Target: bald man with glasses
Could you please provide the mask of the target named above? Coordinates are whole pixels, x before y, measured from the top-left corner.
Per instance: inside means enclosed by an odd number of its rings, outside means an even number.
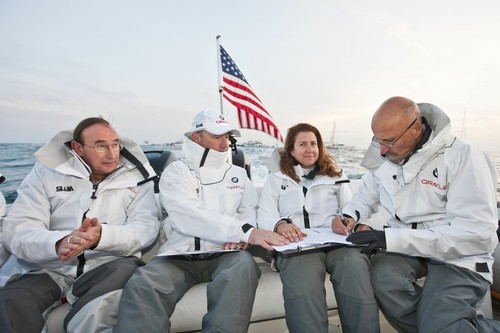
[[[391,97],[381,105],[373,116],[371,125],[374,136],[362,163],[370,170],[363,178],[363,185],[344,209],[344,215],[347,219],[347,227],[338,218],[334,222],[334,231],[341,233],[353,231],[347,240],[365,247],[362,251],[371,257],[371,282],[380,307],[393,327],[402,332],[500,332],[500,322],[486,319],[476,313],[477,306],[486,293],[492,280],[493,252],[497,244],[496,172],[493,164],[483,152],[450,134],[450,119],[443,111],[429,103],[416,104],[406,97]],[[373,214],[380,205],[390,216],[383,231],[373,229],[364,222]],[[422,287],[415,281],[425,276],[425,281]]]
[[[19,259],[28,273],[14,277],[0,291],[0,332],[42,332],[48,311],[67,301],[71,306],[71,310],[64,320],[64,329],[69,332],[111,332],[114,326],[121,290],[136,268],[145,264],[141,260],[141,251],[155,240],[159,232],[159,211],[156,203],[152,180],[157,177],[139,146],[127,138],[119,136],[105,119],[98,117],[83,119],[72,131],[62,131],[35,153],[37,161],[18,189],[18,197],[9,210],[3,222],[2,242],[9,251]]]

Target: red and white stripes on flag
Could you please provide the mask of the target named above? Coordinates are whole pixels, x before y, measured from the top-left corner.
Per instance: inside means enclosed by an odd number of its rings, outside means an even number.
[[[241,128],[245,128],[252,129],[264,132],[283,142],[283,138],[278,128],[265,108],[260,100],[255,94],[245,78],[237,66],[221,45],[220,47],[220,55],[222,74],[222,91],[223,97],[237,108],[239,124]]]

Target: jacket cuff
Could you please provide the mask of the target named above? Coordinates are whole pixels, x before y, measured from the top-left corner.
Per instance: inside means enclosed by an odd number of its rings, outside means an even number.
[[[349,210],[349,212],[343,211],[343,215],[347,217],[349,217],[355,220],[356,223],[359,223],[360,215],[361,215],[359,211],[355,210],[351,213]]]
[[[366,224],[358,222],[356,222],[352,229],[352,232],[356,232],[358,228],[359,228],[364,225],[366,225]]]
[[[281,218],[275,225],[273,231],[276,232],[277,232],[277,229],[280,224],[288,223],[292,223],[292,220],[289,218]]]
[[[250,224],[247,223],[241,226],[240,239],[243,242],[248,243],[248,240],[252,231],[256,228]]]

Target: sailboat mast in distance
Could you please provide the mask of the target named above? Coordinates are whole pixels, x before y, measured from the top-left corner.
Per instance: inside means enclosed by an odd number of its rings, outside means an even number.
[[[326,149],[327,148],[334,148],[335,144],[336,137],[335,139],[336,133],[336,125],[335,121],[334,121],[332,133],[330,138],[329,142],[325,142]]]
[[[335,149],[333,148],[338,148],[344,146],[344,144],[340,144],[336,142],[336,121],[334,121],[333,128],[330,140],[329,142],[325,144],[326,146],[326,148]]]
[[[330,140],[328,145],[333,148],[335,144],[336,127],[336,122],[334,121],[332,133]]]

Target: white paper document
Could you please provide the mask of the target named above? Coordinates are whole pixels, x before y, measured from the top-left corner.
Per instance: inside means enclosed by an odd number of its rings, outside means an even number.
[[[302,241],[291,243],[287,245],[279,246],[273,246],[274,249],[279,252],[292,251],[301,251],[321,247],[328,246],[332,246],[336,244],[345,244],[352,245],[351,242],[346,241],[347,236],[334,233],[331,228],[312,228],[310,229],[302,229],[303,234],[304,233],[308,235],[302,239]]]

